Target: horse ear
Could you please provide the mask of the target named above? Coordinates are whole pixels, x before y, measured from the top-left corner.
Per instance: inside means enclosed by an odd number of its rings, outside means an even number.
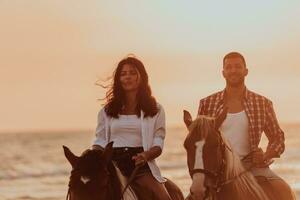
[[[74,169],[74,167],[77,162],[79,158],[80,157],[78,157],[72,153],[68,147],[64,146],[63,147],[65,156],[69,162],[72,166]]]
[[[215,123],[215,129],[218,130],[226,118],[227,117],[228,107],[225,107],[220,115],[216,118]]]
[[[111,142],[107,144],[103,152],[104,159],[108,162],[111,160],[113,152],[113,142]]]
[[[183,120],[187,128],[189,127],[192,122],[192,117],[190,113],[188,111],[184,110],[183,111]]]

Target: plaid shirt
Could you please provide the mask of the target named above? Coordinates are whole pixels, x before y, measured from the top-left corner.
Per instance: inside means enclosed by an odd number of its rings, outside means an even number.
[[[260,95],[246,89],[244,94],[243,105],[247,116],[249,121],[249,139],[250,147],[251,151],[256,150],[261,139],[262,132],[264,132],[267,137],[269,141],[267,148],[267,151],[274,152],[277,158],[282,154],[285,148],[284,141],[284,133],[279,126],[271,101],[264,97]],[[212,117],[216,117],[220,115],[224,109],[225,99],[225,89],[200,100],[198,112],[198,115],[207,115]]]

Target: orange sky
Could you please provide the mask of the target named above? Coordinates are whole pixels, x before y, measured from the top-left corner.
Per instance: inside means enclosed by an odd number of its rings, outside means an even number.
[[[28,0],[26,1],[0,1],[0,8],[0,77],[1,82],[0,87],[1,96],[0,132],[13,131],[57,129],[93,129],[96,125],[96,115],[101,105],[96,99],[103,97],[105,91],[94,85],[97,78],[105,78],[111,74],[117,62],[128,54],[133,53],[143,61],[148,71],[154,95],[165,108],[169,125],[181,123],[181,112],[183,108],[191,110],[195,115],[199,99],[225,87],[221,74],[222,58],[228,51],[239,51],[245,55],[250,72],[247,81],[248,87],[272,99],[279,119],[283,122],[291,121],[300,122],[300,107],[299,103],[300,93],[300,56],[300,26],[299,1],[284,2],[280,1],[264,2],[256,1],[245,3],[215,3],[172,1],[125,1],[116,2],[102,1],[38,1]]]

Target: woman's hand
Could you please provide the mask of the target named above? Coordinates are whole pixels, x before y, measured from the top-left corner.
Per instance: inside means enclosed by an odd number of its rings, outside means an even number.
[[[147,161],[150,161],[156,158],[162,153],[162,149],[158,146],[154,146],[152,147],[147,151],[142,152],[137,154],[137,155],[132,157],[132,161],[133,160],[135,161],[135,165],[141,165],[139,164],[143,165],[146,164]]]
[[[147,157],[146,152],[141,152],[143,153],[138,153],[137,155],[132,157],[132,161],[133,160],[135,161],[135,165],[138,166],[138,165],[142,166],[146,164],[147,160]]]

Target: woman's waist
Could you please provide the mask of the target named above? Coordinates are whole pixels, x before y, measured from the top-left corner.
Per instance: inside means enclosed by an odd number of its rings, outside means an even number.
[[[142,141],[142,137],[140,136],[133,135],[129,136],[123,135],[115,136],[117,135],[113,135],[110,137],[110,141],[114,141],[114,143],[113,147],[139,147],[143,146]]]
[[[113,156],[123,155],[124,154],[129,155],[127,154],[131,155],[135,155],[144,151],[144,148],[141,146],[135,147],[125,146],[123,147],[113,147]]]

